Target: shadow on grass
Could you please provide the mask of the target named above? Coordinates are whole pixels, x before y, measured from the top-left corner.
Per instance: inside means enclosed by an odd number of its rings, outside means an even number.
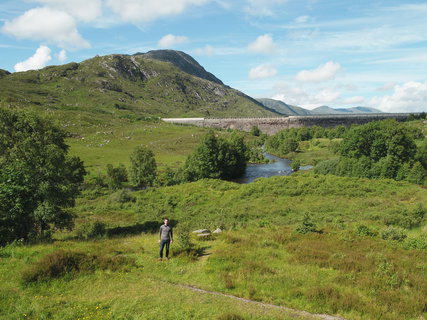
[[[192,259],[196,260],[203,257],[207,258],[211,253],[207,251],[207,250],[211,248],[211,246],[202,246],[204,247],[197,246],[193,246],[191,247],[185,247],[187,248],[179,247],[175,248],[173,252],[173,256],[186,256],[191,258]]]
[[[143,223],[138,223],[133,225],[127,226],[122,226],[107,228],[105,234],[108,237],[116,237],[132,235],[137,235],[141,233],[151,233],[153,234],[159,232],[159,229],[162,223],[158,221],[147,221]],[[174,227],[179,223],[175,220],[171,220],[170,223],[171,226]]]

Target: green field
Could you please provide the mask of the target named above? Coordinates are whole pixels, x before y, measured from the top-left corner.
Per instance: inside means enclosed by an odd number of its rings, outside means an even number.
[[[110,122],[92,117],[81,119],[71,117],[69,122],[60,123],[69,133],[70,153],[83,159],[90,174],[73,211],[76,217],[74,230],[54,232],[52,241],[27,244],[16,242],[0,249],[0,319],[152,319],[158,317],[165,319],[314,319],[310,315],[239,300],[230,297],[195,291],[185,285],[265,303],[316,313],[335,315],[350,319],[427,319],[427,189],[420,185],[383,179],[373,180],[299,172],[288,177],[261,178],[250,184],[242,185],[231,182],[207,179],[169,187],[159,187],[136,191],[130,188],[115,191],[89,183],[92,177],[104,172],[108,163],[129,165],[129,156],[137,145],[146,145],[154,151],[159,168],[179,167],[208,130],[203,128],[167,124],[154,120],[131,121],[126,119],[110,118]],[[334,157],[331,146],[338,140],[314,139],[300,142],[300,151],[291,156],[305,164]],[[175,239],[170,262],[158,262],[157,231],[163,216],[168,216],[175,227]],[[188,235],[190,231],[201,228],[222,229],[222,234],[203,240]],[[217,135],[229,135],[227,131],[217,131]]]
[[[237,303],[229,298],[200,294],[173,284],[186,284],[250,299],[317,313],[338,314],[349,319],[421,319],[426,316],[427,262],[426,221],[424,217],[410,223],[427,197],[427,190],[417,185],[392,181],[377,181],[305,174],[289,177],[277,177],[259,180],[247,185],[211,180],[132,193],[133,200],[119,202],[111,192],[95,198],[87,190],[75,209],[78,216],[76,229],[69,233],[57,233],[54,243],[24,246],[11,245],[1,249],[1,316],[5,319],[150,319],[163,310],[165,300],[172,306],[165,314],[166,319],[233,319],[234,315],[246,319],[287,319],[289,315],[242,302]],[[61,250],[96,254],[105,257],[131,257],[136,262],[116,271],[100,269],[27,285],[23,284],[25,270],[35,265],[44,255]],[[158,264],[156,234],[151,233],[166,213],[177,227],[171,261]],[[186,230],[218,227],[227,230],[216,238],[205,241],[194,240],[193,256],[183,255],[179,239]],[[76,236],[95,221],[106,223],[106,236],[91,240],[79,240]],[[381,238],[388,225],[399,226],[408,237],[399,241]],[[318,231],[305,234],[296,232],[307,212]],[[368,226],[372,234],[367,236],[360,232],[360,225]]]

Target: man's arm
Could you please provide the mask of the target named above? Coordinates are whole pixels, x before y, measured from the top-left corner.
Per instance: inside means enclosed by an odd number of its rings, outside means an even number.
[[[159,233],[159,237],[158,241],[160,242],[161,241],[162,227],[163,226],[160,226]]]

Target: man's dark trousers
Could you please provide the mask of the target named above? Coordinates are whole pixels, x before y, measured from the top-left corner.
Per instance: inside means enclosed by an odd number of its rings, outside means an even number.
[[[163,258],[163,251],[165,246],[166,248],[166,253],[165,251],[166,257],[167,259],[169,255],[169,252],[170,240],[161,240],[160,243],[160,258]]]

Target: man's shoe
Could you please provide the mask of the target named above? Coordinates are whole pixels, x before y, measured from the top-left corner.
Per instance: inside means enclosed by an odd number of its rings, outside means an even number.
[[[165,261],[168,261],[170,259],[168,258],[166,256]]]
[[[158,258],[157,261],[162,261],[162,258]]]

